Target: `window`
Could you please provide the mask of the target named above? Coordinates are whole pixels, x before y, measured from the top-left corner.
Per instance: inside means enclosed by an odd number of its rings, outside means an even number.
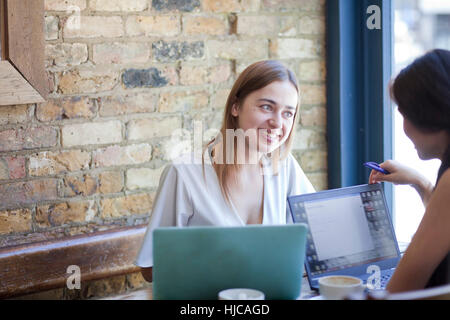
[[[394,0],[394,16],[394,76],[404,67],[423,54],[434,48],[450,49],[450,1],[446,0]],[[408,186],[395,186],[394,191],[394,223],[398,240],[409,242],[415,233],[424,213],[424,207],[416,191]],[[412,142],[404,135],[401,115],[395,109],[393,152],[395,159],[418,170],[423,174],[434,184],[440,164],[440,160],[420,161]]]

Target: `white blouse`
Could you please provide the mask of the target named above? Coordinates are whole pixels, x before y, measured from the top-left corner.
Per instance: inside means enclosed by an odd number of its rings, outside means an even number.
[[[243,221],[232,203],[230,207],[222,194],[218,179],[210,159],[205,158],[205,180],[203,174],[201,160],[193,161],[188,161],[184,158],[166,166],[162,173],[149,224],[139,253],[135,262],[138,267],[153,267],[152,244],[152,233],[155,228],[173,226],[181,227],[190,226],[246,226],[245,222]],[[278,175],[273,175],[270,169],[265,171],[263,182],[264,193],[263,208],[263,225],[281,225],[293,222],[287,202],[287,196],[316,192],[314,188],[293,156],[290,154],[284,161],[280,161]]]

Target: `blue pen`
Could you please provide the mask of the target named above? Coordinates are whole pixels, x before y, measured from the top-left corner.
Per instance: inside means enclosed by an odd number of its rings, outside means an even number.
[[[375,162],[368,162],[364,163],[364,165],[369,168],[375,170],[384,174],[390,174],[390,172],[382,168]]]

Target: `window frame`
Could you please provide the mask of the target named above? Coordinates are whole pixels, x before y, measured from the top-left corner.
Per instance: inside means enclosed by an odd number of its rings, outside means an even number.
[[[328,162],[328,181],[330,189],[368,183],[369,170],[363,166],[363,162],[374,161],[379,163],[393,157],[393,110],[389,95],[388,87],[393,68],[393,8],[390,0],[327,0],[327,106]],[[381,29],[369,29],[366,23],[371,14],[366,12],[370,5],[377,5],[381,10]],[[388,207],[393,208],[393,188],[391,184],[383,184]]]
[[[46,73],[44,61],[45,57],[44,26],[44,0],[0,0],[1,51],[0,72],[0,79],[1,83],[0,94],[0,106],[5,105],[24,104],[45,102],[49,92],[49,80]],[[28,33],[25,38],[22,34],[26,32]]]

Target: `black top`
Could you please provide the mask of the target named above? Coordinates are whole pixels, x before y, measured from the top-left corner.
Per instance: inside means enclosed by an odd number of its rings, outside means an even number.
[[[447,255],[435,270],[427,283],[426,287],[433,287],[442,285],[450,283],[450,251]],[[439,170],[436,187],[440,179],[446,170],[450,169],[450,147],[449,147],[445,157]]]

